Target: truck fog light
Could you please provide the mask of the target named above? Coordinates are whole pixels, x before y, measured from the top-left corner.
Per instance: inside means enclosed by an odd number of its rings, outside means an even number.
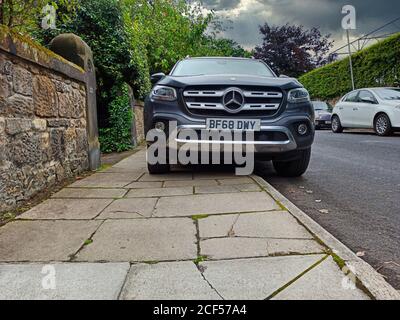
[[[156,130],[163,131],[165,130],[165,124],[162,122],[156,122],[155,127]]]
[[[303,136],[307,134],[308,130],[308,126],[305,124],[303,123],[299,125],[297,129],[299,134]]]

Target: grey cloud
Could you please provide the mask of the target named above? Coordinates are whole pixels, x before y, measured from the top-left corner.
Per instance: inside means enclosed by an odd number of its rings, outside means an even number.
[[[217,10],[227,10],[232,9],[237,7],[240,2],[240,0],[202,0],[203,3],[207,8]]]
[[[373,0],[300,0],[257,0],[268,13],[268,15],[256,8],[249,7],[248,11],[243,13],[237,17],[229,17],[233,20],[232,29],[226,31],[225,35],[248,47],[253,46],[260,43],[260,37],[258,33],[258,26],[266,22],[271,24],[282,25],[288,23],[300,24],[308,28],[317,27],[325,34],[330,33],[334,39],[340,43],[343,32],[341,28],[341,22],[342,18],[341,9],[344,5],[349,4],[355,6],[357,14],[357,30],[352,34],[359,35],[367,33],[400,16],[400,1],[396,0],[383,0],[379,1]],[[237,6],[240,1],[229,1],[228,7],[223,7],[223,0],[210,0],[204,2],[205,6],[218,3],[220,6],[228,11]],[[392,33],[390,32],[400,31],[400,20],[397,24],[386,28],[377,34]]]

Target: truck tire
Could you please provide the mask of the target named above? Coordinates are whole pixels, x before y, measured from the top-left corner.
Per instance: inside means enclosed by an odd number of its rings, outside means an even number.
[[[148,160],[149,155],[148,154],[148,150],[146,150],[147,154],[146,157],[146,161],[149,174],[162,174],[169,173],[170,171],[170,166],[168,158],[164,161],[167,163],[162,163],[150,164]],[[168,149],[167,151],[167,156],[168,154]]]
[[[311,155],[311,148],[299,151],[299,158],[295,160],[289,161],[273,161],[273,165],[278,175],[285,177],[298,177],[304,174],[308,167],[310,161]]]

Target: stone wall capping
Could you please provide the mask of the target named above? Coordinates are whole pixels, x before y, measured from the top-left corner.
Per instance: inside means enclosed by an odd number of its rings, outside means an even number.
[[[4,25],[0,25],[0,49],[8,53],[19,57],[49,69],[54,70],[68,77],[81,82],[85,82],[85,73],[84,69],[65,59],[59,55],[46,48],[41,46],[28,37],[11,30]]]

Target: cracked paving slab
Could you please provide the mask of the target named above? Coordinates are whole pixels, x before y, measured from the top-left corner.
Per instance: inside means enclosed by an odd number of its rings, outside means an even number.
[[[127,190],[123,189],[118,189],[96,188],[65,188],[60,191],[52,196],[52,198],[85,199],[109,199],[122,198],[126,194]]]
[[[152,264],[133,264],[128,275],[127,280],[121,295],[121,299],[128,300],[221,300],[219,296],[204,279],[194,263],[187,261],[180,262],[171,262]]]
[[[183,181],[165,181],[164,183],[164,187],[200,187],[213,186],[217,186],[218,184],[216,180],[185,180]]]
[[[146,189],[157,188],[161,188],[163,184],[163,182],[134,182],[130,184],[124,187],[124,188],[129,189]]]
[[[79,219],[93,219],[113,201],[112,199],[50,199],[35,207],[18,217],[18,219],[34,219],[38,220],[43,219],[64,219],[68,220]]]
[[[95,231],[101,223],[101,221],[75,221],[71,220],[67,221],[53,220],[55,221],[17,221],[11,222],[0,228],[0,261],[7,262],[32,261],[68,261],[71,255],[76,253],[83,244]]]
[[[164,188],[144,189],[140,189],[130,190],[126,196],[124,197],[129,198],[134,198],[155,197],[176,196],[189,195],[193,194],[193,188],[187,187],[172,187],[170,188]]]
[[[118,299],[118,297],[130,267],[129,263],[54,263],[50,265],[36,264],[0,264],[0,300],[113,300]],[[44,289],[42,285],[43,278],[49,274],[50,267],[55,273],[55,289]]]
[[[232,229],[231,235],[243,237],[279,238],[298,239],[313,239],[312,235],[302,226],[297,221],[288,211],[270,211],[268,212],[256,212],[237,215],[237,214],[218,216],[212,216],[199,220],[200,237],[203,238],[226,237],[231,230]]]
[[[328,258],[276,295],[272,300],[369,300],[369,297],[362,291],[354,286],[348,284],[353,284],[355,279],[350,277],[346,277],[331,257]]]
[[[90,262],[97,261],[107,261],[120,262],[127,261],[131,262],[140,261],[162,261],[185,260],[192,260],[197,257],[196,228],[192,220],[187,218],[176,218],[172,219],[145,219],[123,220],[106,220],[92,238],[94,242],[89,245],[84,247],[77,255],[77,260]]]
[[[254,192],[261,191],[260,187],[258,185],[254,184],[244,184],[240,185],[228,185],[208,186],[204,186],[196,187],[195,189],[195,193],[198,194],[208,194],[225,193],[246,192]]]
[[[96,173],[92,175],[81,180],[75,182],[69,187],[78,188],[95,188],[93,187],[102,188],[121,188],[139,179],[142,174],[143,173]]]
[[[161,198],[158,203],[154,212],[154,216],[162,217],[179,216],[188,216],[204,214],[208,215],[226,213],[234,213],[260,211],[279,210],[279,207],[273,199],[264,192],[244,192],[242,193],[212,194],[203,195],[181,196],[166,198]]]
[[[242,258],[261,257],[281,255],[306,254],[310,254],[323,253],[325,249],[313,240],[285,239],[273,239],[251,238],[244,238],[234,237],[232,238],[220,238],[204,240],[200,242],[201,254],[211,260],[226,259]]]
[[[193,180],[193,174],[190,172],[172,172],[174,173],[164,174],[155,174],[151,175],[147,173],[146,173],[138,180],[141,181],[145,182],[160,181],[176,181]]]
[[[116,200],[103,211],[96,219],[128,219],[147,218],[151,217],[154,208],[157,202],[157,198],[133,198],[129,199],[120,199]]]
[[[231,300],[258,300],[265,299],[279,289],[323,258],[325,255],[307,255],[305,256],[297,256],[277,257],[246,259],[211,261],[201,262],[200,264],[204,269],[203,275],[213,287],[224,299]]]

